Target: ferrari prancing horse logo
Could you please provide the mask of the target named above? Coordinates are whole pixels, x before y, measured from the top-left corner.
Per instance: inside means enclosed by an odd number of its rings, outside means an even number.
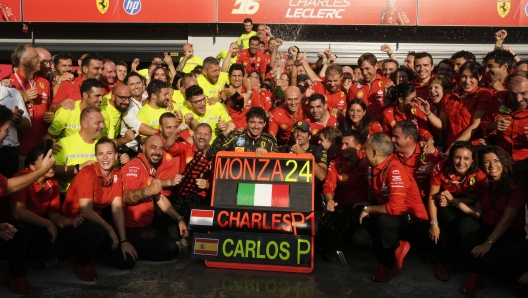
[[[510,10],[511,6],[511,0],[497,0],[497,11],[499,15],[503,18],[505,18],[508,14]]]
[[[109,1],[111,0],[96,0],[96,5],[98,9],[101,14],[105,14],[107,12],[109,5]]]

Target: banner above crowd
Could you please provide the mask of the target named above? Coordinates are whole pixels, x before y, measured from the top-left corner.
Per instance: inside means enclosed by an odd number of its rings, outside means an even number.
[[[507,27],[528,26],[528,0],[477,0],[461,1],[457,0],[425,1],[419,1],[418,16],[418,25],[425,26],[502,26]]]
[[[417,0],[373,0],[369,1],[357,0],[284,0],[280,1],[272,0],[218,0],[218,22],[239,22],[247,16],[257,23],[276,24],[310,24],[363,25],[416,25]]]
[[[72,1],[50,0],[45,1],[39,0],[24,0],[23,5],[24,21],[29,22],[112,22],[135,23],[212,23],[216,22],[216,0],[201,0],[197,1],[177,0],[164,1],[162,0],[80,0]],[[0,0],[1,3],[7,0]]]
[[[195,1],[177,0],[81,0],[70,1],[49,0],[0,0],[0,10],[3,21],[20,22],[45,22],[158,23],[240,23],[246,18],[251,18],[254,23],[279,24],[334,25],[445,26],[496,26],[505,27],[528,26],[528,0],[469,0],[465,1],[453,0],[434,1],[428,0],[373,0],[369,1],[357,0],[199,0]]]
[[[14,22],[19,22],[22,20],[21,15],[21,0],[0,0],[0,9],[1,21]]]

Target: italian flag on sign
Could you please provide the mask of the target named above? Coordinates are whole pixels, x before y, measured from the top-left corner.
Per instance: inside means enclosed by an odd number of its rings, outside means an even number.
[[[266,184],[244,183],[238,183],[237,201],[237,205],[242,206],[251,206],[274,207],[290,207],[289,185],[283,184]]]

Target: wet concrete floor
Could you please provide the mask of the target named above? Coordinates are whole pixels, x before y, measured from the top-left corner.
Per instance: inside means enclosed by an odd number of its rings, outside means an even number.
[[[423,297],[431,298],[440,297],[465,297],[458,291],[459,286],[467,277],[469,273],[451,273],[451,280],[447,282],[440,282],[433,277],[434,265],[423,264],[417,252],[411,250],[405,261],[403,269],[388,283],[371,282],[370,277],[377,267],[374,252],[358,249],[344,251],[350,266],[346,267],[332,264],[324,260],[322,254],[316,253],[314,271],[310,274],[285,273],[209,268],[200,260],[191,260],[189,251],[181,251],[177,259],[166,262],[155,262],[139,261],[133,269],[127,271],[114,269],[96,261],[95,265],[100,278],[94,282],[85,282],[78,280],[68,260],[60,260],[58,265],[41,270],[30,269],[28,279],[35,288],[34,292],[24,297],[208,297],[234,297],[238,298],[251,297]],[[491,277],[486,277],[486,288],[478,292],[475,297],[510,297],[510,286],[496,285]],[[4,286],[0,286],[0,297],[16,297]],[[0,262],[1,277],[7,272],[7,262]]]

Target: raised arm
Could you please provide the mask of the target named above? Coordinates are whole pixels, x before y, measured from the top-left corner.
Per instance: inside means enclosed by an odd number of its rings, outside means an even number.
[[[381,51],[386,53],[390,59],[396,60],[396,58],[391,48],[388,44],[383,44],[381,47]]]

